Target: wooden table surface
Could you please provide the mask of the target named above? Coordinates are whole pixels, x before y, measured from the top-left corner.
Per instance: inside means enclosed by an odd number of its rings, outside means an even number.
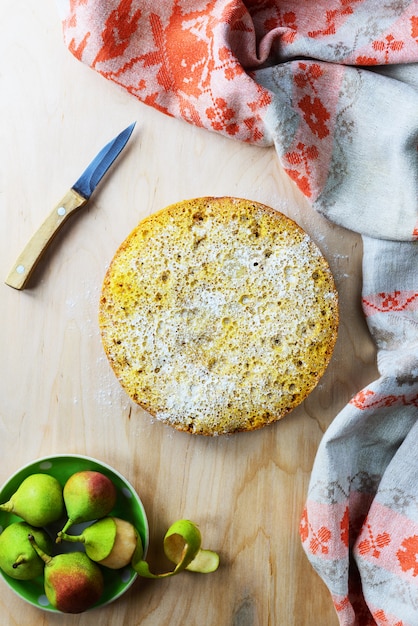
[[[40,263],[28,289],[20,292],[0,283],[1,322],[0,423],[1,452],[0,483],[4,483],[15,470],[38,457],[60,453],[85,454],[109,463],[131,481],[143,501],[150,524],[149,560],[155,570],[163,566],[162,538],[170,523],[184,516],[199,523],[205,546],[220,552],[220,570],[208,576],[187,573],[162,581],[138,580],[124,596],[108,607],[77,616],[52,615],[25,604],[0,580],[1,626],[35,624],[116,624],[150,626],[335,626],[338,622],[327,590],[308,562],[299,543],[298,526],[318,445],[328,425],[353,394],[376,376],[374,348],[362,316],[360,304],[362,247],[360,237],[332,224],[314,212],[282,170],[274,151],[240,144],[166,116],[146,106],[74,59],[63,45],[59,17],[53,0],[3,0],[0,26],[1,168],[1,227],[0,270],[4,278],[26,242],[101,146],[134,120],[138,123],[127,148],[84,210],[69,220]],[[233,195],[263,202],[295,219],[316,241],[331,265],[340,295],[340,331],[333,359],[324,377],[309,398],[281,422],[254,433],[208,438],[179,433],[156,421],[131,402],[114,377],[102,349],[97,322],[98,303],[103,275],[116,249],[142,217],[178,200],[205,195]]]

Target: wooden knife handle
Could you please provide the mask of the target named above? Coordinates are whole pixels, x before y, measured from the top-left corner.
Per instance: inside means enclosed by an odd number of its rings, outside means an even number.
[[[68,217],[75,211],[87,203],[87,199],[82,196],[72,189],[70,189],[45,220],[29,241],[15,262],[12,269],[4,282],[11,287],[20,290],[24,289],[36,265],[49,244]]]

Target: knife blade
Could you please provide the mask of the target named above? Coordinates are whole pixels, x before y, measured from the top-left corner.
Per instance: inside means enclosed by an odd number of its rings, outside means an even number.
[[[6,284],[18,290],[24,289],[38,262],[49,244],[68,218],[87,203],[95,189],[112,164],[126,145],[134,129],[136,122],[134,122],[104,146],[87,167],[78,179],[54,208],[31,238],[15,262],[5,281]]]

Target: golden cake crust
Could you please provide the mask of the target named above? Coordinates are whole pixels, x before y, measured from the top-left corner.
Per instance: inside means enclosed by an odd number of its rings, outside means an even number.
[[[152,415],[179,430],[197,434],[214,435],[253,430],[280,419],[304,400],[316,385],[329,363],[337,336],[338,320],[338,296],[329,266],[314,242],[295,222],[271,208],[256,202],[230,197],[215,198],[205,197],[175,203],[142,220],[117,250],[104,279],[99,312],[99,323],[104,350],[119,381],[130,397]]]

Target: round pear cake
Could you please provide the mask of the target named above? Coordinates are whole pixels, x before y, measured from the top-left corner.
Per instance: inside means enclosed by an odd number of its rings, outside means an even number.
[[[156,418],[179,430],[201,435],[217,435],[257,429],[278,420],[303,401],[316,385],[329,363],[336,340],[338,325],[338,296],[328,263],[310,237],[292,220],[275,210],[257,202],[231,197],[202,197],[173,204],[143,219],[117,250],[104,279],[99,309],[99,324],[104,349],[117,378],[132,400]]]

